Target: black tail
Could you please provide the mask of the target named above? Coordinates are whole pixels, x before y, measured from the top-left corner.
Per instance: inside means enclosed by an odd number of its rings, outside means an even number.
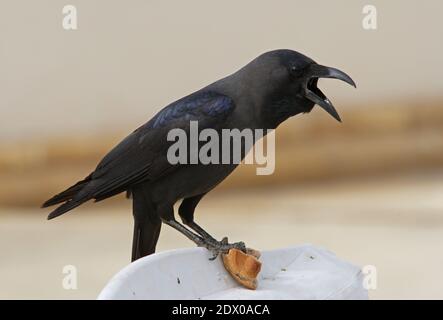
[[[54,196],[42,204],[44,205],[40,206],[43,208],[55,205],[72,199],[91,179],[91,174],[84,179],[78,182],[64,191]]]
[[[134,233],[133,235],[132,256],[131,261],[134,261],[140,258],[155,252],[156,245],[160,234],[161,226],[161,219],[155,214],[154,207],[149,200],[149,196],[147,196],[142,187],[138,187],[131,190],[133,198]]]
[[[74,208],[91,199],[88,192],[86,187],[91,180],[91,174],[83,180],[78,182],[64,191],[56,195],[50,199],[45,202],[42,206],[42,208],[48,207],[57,204],[66,202],[60,206],[49,214],[48,220],[56,217]]]
[[[161,226],[161,221],[153,223],[150,221],[145,221],[141,222],[136,219],[134,221],[134,232],[133,239],[132,254],[131,261],[134,261],[142,257],[155,253],[156,245],[160,234]]]

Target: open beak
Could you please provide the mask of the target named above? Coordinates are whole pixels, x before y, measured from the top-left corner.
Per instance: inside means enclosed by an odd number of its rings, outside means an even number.
[[[312,64],[309,68],[306,75],[305,96],[308,99],[318,105],[322,108],[338,121],[341,122],[340,116],[339,115],[329,99],[317,88],[317,83],[319,78],[333,78],[341,80],[355,87],[357,87],[355,83],[348,75],[341,71],[337,69],[316,64]]]

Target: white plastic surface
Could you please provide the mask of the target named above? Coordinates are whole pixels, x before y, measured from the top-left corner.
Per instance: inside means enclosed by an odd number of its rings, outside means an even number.
[[[332,253],[324,249],[309,245],[303,245],[290,248],[267,251],[263,251],[260,260],[262,264],[262,269],[258,277],[258,290],[249,290],[239,286],[230,276],[224,268],[219,256],[215,261],[207,260],[212,256],[206,249],[200,248],[181,249],[159,253],[145,257],[127,266],[114,276],[99,295],[98,299],[368,299],[367,291],[363,287],[363,275],[359,268],[338,258]]]

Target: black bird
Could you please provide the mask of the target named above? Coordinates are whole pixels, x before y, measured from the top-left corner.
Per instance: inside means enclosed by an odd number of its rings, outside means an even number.
[[[237,164],[172,164],[168,161],[167,152],[171,142],[167,142],[167,134],[171,129],[180,128],[189,133],[190,121],[198,121],[199,130],[212,128],[218,131],[222,129],[275,129],[280,123],[293,116],[302,113],[309,113],[316,103],[337,120],[341,121],[339,115],[329,100],[317,87],[318,78],[334,78],[339,79],[355,87],[354,81],[343,72],[337,69],[320,65],[302,54],[291,50],[276,50],[262,54],[240,70],[197,91],[165,107],[150,120],[132,133],[109,152],[100,162],[94,171],[82,180],[45,202],[42,207],[63,203],[48,215],[48,220],[61,215],[89,200],[100,201],[123,192],[132,196],[133,202],[134,231],[132,253],[132,260],[154,253],[162,222],[176,229],[198,245],[205,247],[216,254],[234,247],[245,251],[244,243],[240,242],[232,244],[227,243],[227,237],[218,242],[194,221],[194,211],[202,197],[222,181],[236,168]],[[184,224],[179,223],[174,217],[174,204],[183,198],[178,212]]]

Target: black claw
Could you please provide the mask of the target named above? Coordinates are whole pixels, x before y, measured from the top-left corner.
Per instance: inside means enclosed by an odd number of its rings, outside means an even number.
[[[213,257],[209,258],[209,261],[214,261],[218,256],[218,254],[214,254]]]

